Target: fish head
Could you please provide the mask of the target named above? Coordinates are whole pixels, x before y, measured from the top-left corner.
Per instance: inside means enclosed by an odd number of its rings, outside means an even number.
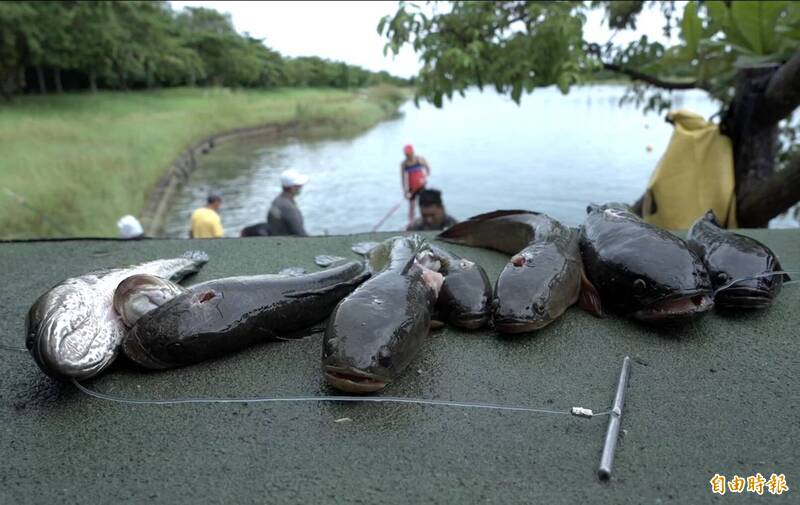
[[[551,244],[538,244],[526,248],[512,257],[498,278],[493,303],[493,320],[496,329],[503,333],[519,333],[533,331],[545,327],[563,313],[576,299],[579,290],[580,272],[576,265],[571,269],[568,260]]]
[[[707,262],[714,290],[714,302],[718,307],[732,309],[765,308],[769,306],[780,291],[784,282],[789,277],[783,273],[777,257],[764,245],[748,237],[739,235],[735,237],[737,241],[737,247],[716,247],[710,252]]]
[[[191,361],[188,357],[191,353],[203,352],[203,342],[196,338],[201,333],[207,331],[225,331],[231,323],[225,317],[222,305],[224,298],[222,291],[214,287],[208,287],[182,293],[138,319],[128,332],[122,344],[124,352],[132,361],[150,368],[165,368]]]
[[[113,302],[114,309],[121,318],[126,327],[131,327],[145,314],[162,305],[187,290],[182,286],[157,276],[146,274],[138,274],[126,278],[119,284],[114,293]]]
[[[681,239],[667,231],[644,222],[629,211],[615,206],[597,206],[589,208],[589,214],[581,232],[580,247],[587,276],[601,297],[603,307],[646,323],[668,323],[686,320],[709,311],[713,306],[711,280],[702,259]]]
[[[438,311],[453,325],[466,329],[476,329],[482,327],[488,320],[491,314],[492,286],[487,274],[481,266],[467,259],[459,258],[448,265],[447,272],[437,302]]]
[[[31,307],[26,317],[25,326],[27,348],[40,368],[49,375],[56,377],[88,377],[100,371],[114,356],[114,351],[106,348],[113,340],[103,333],[116,329],[115,322],[116,315],[110,310],[95,314],[95,305],[85,298],[92,292],[87,288],[90,283],[82,279],[70,279],[53,288],[39,298]]]
[[[414,263],[403,276],[394,271],[384,272],[368,281],[339,303],[330,317],[323,340],[322,370],[325,380],[338,390],[354,393],[367,393],[381,390],[413,359],[419,344],[418,337],[428,335],[431,319],[431,311],[443,283],[443,275]]]
[[[665,323],[683,321],[707,312],[713,308],[713,294],[709,275],[704,265],[698,256],[687,248],[681,247],[667,247],[661,250],[644,248],[643,251],[652,251],[654,254],[641,254],[630,257],[623,263],[618,264],[609,284],[613,287],[612,292],[617,294],[617,303],[622,304],[631,314],[633,318],[646,323]]]

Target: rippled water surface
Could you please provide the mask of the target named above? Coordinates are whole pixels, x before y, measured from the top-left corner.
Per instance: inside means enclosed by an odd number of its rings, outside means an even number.
[[[641,194],[672,133],[672,127],[653,113],[646,115],[630,105],[621,107],[617,104],[625,89],[619,86],[594,86],[574,89],[566,97],[554,89],[543,89],[523,97],[521,106],[493,92],[471,92],[439,109],[421,102],[419,109],[410,102],[402,107],[400,117],[382,123],[356,137],[319,140],[290,138],[275,142],[251,138],[219,147],[206,155],[188,183],[180,190],[166,224],[166,235],[186,237],[190,212],[203,204],[209,188],[221,191],[225,198],[221,214],[227,236],[238,236],[242,227],[264,220],[269,203],[280,192],[279,173],[290,166],[310,175],[312,179],[297,199],[310,234],[341,234],[369,231],[398,203],[403,203],[379,229],[398,230],[407,224],[407,203],[403,200],[399,169],[403,144],[410,143],[429,161],[432,171],[428,186],[442,190],[447,211],[459,219],[492,209],[529,209],[545,212],[572,225],[582,222],[587,202],[635,201]],[[673,106],[687,108],[708,117],[715,113],[718,107],[700,91],[677,94]]]

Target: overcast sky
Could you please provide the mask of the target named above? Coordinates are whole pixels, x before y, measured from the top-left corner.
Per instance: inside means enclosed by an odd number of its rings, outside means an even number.
[[[287,56],[318,56],[330,59],[340,60],[372,70],[386,70],[398,76],[409,77],[416,74],[419,67],[417,59],[411,48],[407,45],[394,59],[391,54],[383,56],[384,39],[376,31],[380,17],[397,12],[397,1],[285,1],[256,2],[246,1],[171,1],[172,6],[177,10],[187,6],[202,6],[231,14],[236,29],[240,32],[249,32],[252,36],[265,39],[267,45]],[[645,33],[649,37],[663,40],[661,33],[663,19],[658,11],[652,9],[643,13],[638,20],[636,33],[619,32],[614,38],[615,42],[622,43],[638,38]],[[590,15],[585,28],[585,36],[588,41],[605,43],[612,33],[602,26],[602,12],[594,11]],[[678,12],[683,12],[679,5]]]

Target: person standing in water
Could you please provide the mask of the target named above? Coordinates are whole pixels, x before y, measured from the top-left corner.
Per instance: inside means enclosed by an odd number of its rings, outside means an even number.
[[[415,155],[413,148],[411,144],[404,146],[403,151],[406,157],[401,164],[401,178],[405,197],[409,200],[409,224],[413,223],[415,219],[415,204],[418,193],[424,189],[426,185],[427,179],[430,174],[430,168],[424,157]]]
[[[273,201],[267,214],[267,227],[269,236],[283,236],[287,235],[302,236],[308,235],[304,228],[303,217],[295,201],[295,196],[299,194],[302,188],[309,180],[308,176],[293,169],[288,169],[281,173],[281,178],[282,191]]]

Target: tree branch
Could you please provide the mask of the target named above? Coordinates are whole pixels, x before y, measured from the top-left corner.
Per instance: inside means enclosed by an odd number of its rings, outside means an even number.
[[[786,211],[800,200],[800,154],[791,159],[788,165],[783,169],[776,172],[768,178],[751,185],[751,187],[740,193],[737,199],[737,208],[738,226],[743,227],[760,226],[772,218]]]
[[[626,75],[635,80],[641,81],[660,88],[670,90],[678,90],[695,89],[699,87],[697,81],[683,82],[667,81],[651,75],[640,72],[636,70],[624,68],[615,64],[603,62],[603,68]]]
[[[798,51],[784,64],[777,70],[770,80],[764,93],[763,102],[760,107],[759,122],[764,125],[770,126],[787,117],[800,105],[800,51]]]

